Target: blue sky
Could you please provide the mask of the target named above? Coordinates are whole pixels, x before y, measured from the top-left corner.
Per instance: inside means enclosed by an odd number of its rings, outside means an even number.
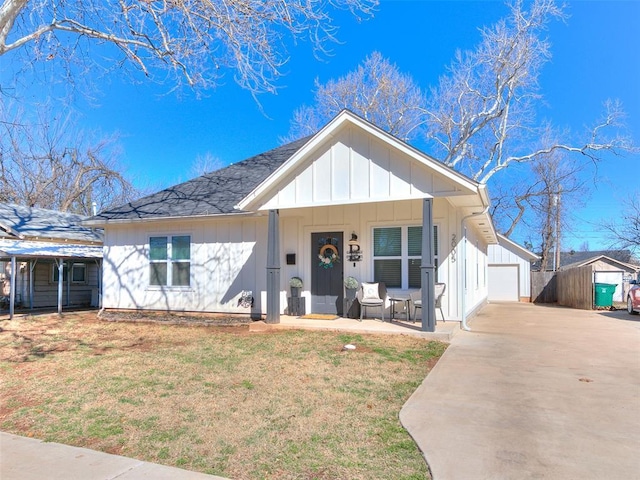
[[[260,95],[261,111],[249,93],[237,87],[229,75],[223,85],[199,98],[186,90],[179,96],[166,92],[166,88],[145,82],[135,85],[112,76],[109,82],[102,82],[94,104],[79,103],[80,124],[86,128],[120,133],[123,152],[121,163],[137,184],[160,188],[188,179],[195,157],[209,153],[225,164],[232,163],[277,146],[280,138],[287,133],[292,112],[301,104],[312,102],[314,79],[323,81],[341,76],[353,69],[372,51],[378,50],[424,88],[435,85],[457,49],[473,48],[480,40],[479,27],[492,24],[507,14],[507,7],[499,1],[382,0],[374,18],[358,23],[346,13],[338,15],[340,44],[332,45],[332,54],[319,60],[314,57],[307,43],[302,42],[290,49],[290,61],[285,68],[286,75],[280,79],[278,95]],[[568,1],[569,18],[564,22],[554,22],[549,31],[553,57],[542,72],[541,85],[545,99],[538,116],[573,131],[579,131],[596,120],[603,110],[602,103],[608,98],[620,98],[628,114],[627,124],[636,144],[640,145],[640,1],[577,1]],[[608,158],[599,166],[597,188],[585,201],[585,206],[573,212],[573,232],[565,237],[562,247],[578,249],[585,240],[593,250],[606,246],[597,231],[597,223],[618,213],[623,196],[638,194],[637,182],[631,180],[640,155],[623,158]]]

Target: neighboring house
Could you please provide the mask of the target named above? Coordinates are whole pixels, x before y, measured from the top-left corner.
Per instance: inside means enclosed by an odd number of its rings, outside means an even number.
[[[627,264],[636,264],[638,263],[630,250],[622,249],[624,250],[610,250],[588,251],[579,251],[561,252],[560,264],[560,268],[569,267],[584,264],[591,261],[592,259],[603,256]]]
[[[637,264],[638,262],[633,256],[632,252],[629,250],[623,249],[625,250],[609,250],[587,251],[577,251],[573,250],[560,253],[560,264],[557,270],[563,269],[567,267],[574,267],[599,256],[605,256],[618,261],[629,264]],[[541,271],[541,266],[539,261],[535,261],[532,265],[532,271]],[[554,271],[553,254],[547,265],[547,271]]]
[[[99,300],[100,266],[102,255],[102,231],[80,225],[88,217],[44,209],[26,207],[12,204],[0,203],[0,280],[2,307],[9,307],[11,317],[16,306],[25,308],[58,307],[59,312],[65,306],[96,306]],[[61,271],[63,282],[59,282]]]
[[[240,313],[267,317],[267,321],[277,322],[287,305],[289,279],[294,276],[302,277],[306,312],[343,314],[343,277],[353,276],[360,281],[383,281],[392,295],[407,295],[423,286],[423,304],[428,307],[434,281],[448,284],[442,305],[446,319],[463,321],[487,301],[487,246],[498,242],[488,211],[489,197],[486,187],[447,167],[350,112],[344,110],[316,134],[97,215],[86,224],[105,228],[103,307],[107,308]],[[423,330],[434,329],[434,309],[424,308]],[[434,264],[426,253],[433,244]]]
[[[640,272],[640,266],[636,264],[628,263],[599,252],[575,252],[570,258],[578,261],[562,266],[559,270],[563,271],[586,266],[590,266],[593,272],[593,283],[599,283],[616,284],[616,289],[613,296],[613,301],[618,302],[625,302],[629,288],[629,284],[630,280],[637,280],[638,272]],[[607,253],[612,254],[618,257],[633,260],[629,251],[607,251]]]
[[[539,259],[540,257],[504,236],[498,233],[498,244],[488,246],[488,280],[489,284],[488,295],[488,301],[512,301],[531,302],[531,263]]]

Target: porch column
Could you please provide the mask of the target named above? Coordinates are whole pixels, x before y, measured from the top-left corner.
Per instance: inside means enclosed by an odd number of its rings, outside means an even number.
[[[422,252],[421,270],[422,318],[422,323],[421,330],[427,332],[435,332],[435,303],[434,299],[435,287],[435,271],[433,241],[433,220],[432,207],[433,199],[429,198],[423,199]]]
[[[34,277],[35,267],[37,263],[37,259],[35,260],[30,260],[29,265],[29,297],[30,309],[33,310],[34,306]]]
[[[280,323],[280,269],[279,226],[279,210],[270,210],[268,222],[267,257],[267,287],[266,323]]]
[[[62,307],[63,289],[64,277],[63,272],[64,274],[64,260],[61,258],[56,260],[58,269],[58,307],[57,311],[60,316],[62,313]]]
[[[13,319],[14,313],[15,304],[16,284],[17,277],[16,272],[16,257],[12,255],[11,260],[11,273],[10,290],[9,319]]]
[[[102,264],[102,260],[97,260],[96,258],[95,262],[97,267],[98,289],[98,304],[97,306],[99,309],[102,308],[102,267],[101,269]]]

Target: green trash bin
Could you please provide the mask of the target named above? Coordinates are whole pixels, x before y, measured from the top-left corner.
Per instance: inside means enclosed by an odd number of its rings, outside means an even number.
[[[595,283],[594,286],[595,293],[594,297],[595,307],[611,307],[613,304],[613,295],[615,291],[617,285],[615,284]]]

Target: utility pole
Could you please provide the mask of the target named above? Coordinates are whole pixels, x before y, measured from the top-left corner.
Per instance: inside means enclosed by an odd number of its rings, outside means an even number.
[[[554,262],[555,266],[554,270],[560,269],[560,258],[561,248],[560,244],[561,234],[561,198],[562,188],[559,184],[558,192],[555,203],[556,205],[556,234],[555,257]]]

